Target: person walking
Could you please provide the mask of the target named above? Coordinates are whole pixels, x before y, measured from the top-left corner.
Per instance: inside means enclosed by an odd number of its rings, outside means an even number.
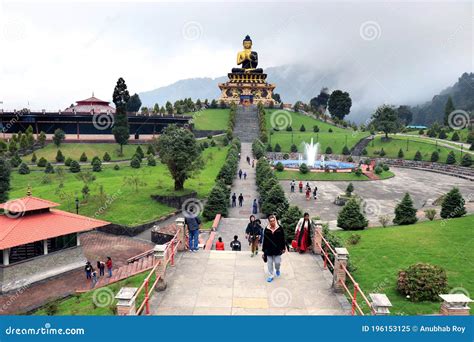
[[[106,265],[108,273],[108,277],[111,278],[112,276],[112,269],[113,265],[111,257],[107,257]]]
[[[197,252],[199,249],[199,231],[201,224],[201,222],[198,216],[193,214],[193,208],[190,208],[189,210],[191,214],[186,215],[185,220],[185,224],[187,225],[189,233],[189,248],[191,252]]]
[[[303,191],[303,183],[304,182],[300,181],[298,187],[299,185],[299,192],[302,193]]]
[[[222,237],[219,237],[217,242],[216,243],[216,250],[223,251],[225,250],[225,248],[224,244],[222,240]]]
[[[239,203],[239,207],[242,207],[244,198],[242,194],[241,192],[238,198]]]
[[[92,274],[93,268],[90,262],[88,261],[87,261],[84,269],[86,274],[86,279],[92,279]]]
[[[241,244],[239,240],[237,235],[235,235],[233,241],[231,241],[230,246],[232,251],[241,251]]]
[[[252,162],[252,168],[254,168],[255,164],[255,159],[253,159]]]
[[[303,217],[299,220],[295,229],[296,250],[304,254],[311,245],[311,239],[310,237],[312,229],[314,229],[313,222],[309,217],[309,213],[305,212]]]
[[[91,284],[91,289],[94,288],[98,281],[97,274],[98,273],[94,270],[93,269],[91,276],[92,281]]]
[[[249,245],[251,246],[251,257],[258,254],[258,246],[259,242],[261,239],[261,227],[258,223],[254,215],[249,216],[249,222],[247,226],[245,231],[247,240],[249,241]]]
[[[250,158],[248,155],[246,158],[248,164],[250,165]]]
[[[240,179],[242,179],[242,171],[240,168],[238,172],[239,178]]]
[[[231,198],[232,200],[232,207],[236,207],[236,201],[237,197],[235,193],[234,192]]]
[[[275,215],[271,214],[268,218],[268,225],[265,227],[263,237],[263,244],[262,248],[264,253],[263,260],[267,262],[268,275],[267,282],[272,282],[275,274],[278,278],[282,272],[280,272],[281,266],[281,256],[285,251],[286,247],[284,230],[278,223]]]
[[[258,212],[258,208],[257,199],[255,199],[253,200],[252,209],[252,214],[256,215]]]
[[[104,276],[105,274],[105,263],[102,261],[97,261],[97,267],[99,271],[99,276]]]
[[[315,186],[313,192],[313,196],[315,201],[317,198],[317,193],[318,189],[317,186]]]
[[[243,174],[244,180],[246,180],[247,174],[245,170]]]
[[[296,184],[294,178],[290,183],[290,190],[293,194],[295,191],[295,186]]]
[[[306,189],[306,200],[309,201],[311,196],[311,189],[312,188],[308,187]]]

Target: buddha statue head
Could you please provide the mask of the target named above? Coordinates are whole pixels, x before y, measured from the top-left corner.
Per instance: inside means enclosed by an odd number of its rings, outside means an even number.
[[[243,45],[244,49],[251,49],[252,45],[252,41],[249,35],[246,35],[245,39],[243,41]]]

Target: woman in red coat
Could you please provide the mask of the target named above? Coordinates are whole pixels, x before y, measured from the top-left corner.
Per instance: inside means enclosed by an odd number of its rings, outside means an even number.
[[[216,243],[216,250],[219,250],[224,251],[224,244],[222,240],[222,237],[219,237],[217,242]]]
[[[312,226],[313,225],[312,221],[309,217],[309,213],[304,213],[304,217],[300,219],[296,227],[295,232],[295,238],[297,245],[297,250],[301,253],[305,253],[308,248],[311,244],[311,236],[310,238]]]

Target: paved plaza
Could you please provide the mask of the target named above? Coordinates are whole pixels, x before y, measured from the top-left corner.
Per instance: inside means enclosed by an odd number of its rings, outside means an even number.
[[[166,274],[167,290],[153,294],[151,301],[151,313],[155,315],[340,315],[347,314],[348,304],[344,296],[335,294],[331,286],[332,276],[329,271],[323,269],[321,258],[311,254],[285,253],[282,258],[282,275],[271,283],[266,283],[265,265],[260,256],[252,258],[246,252],[216,251],[201,251],[197,253],[180,253],[174,267],[169,267]]]
[[[394,208],[406,192],[410,193],[415,207],[419,210],[418,215],[420,219],[425,217],[423,211],[429,208],[436,208],[439,216],[440,206],[434,206],[433,201],[449,191],[454,186],[459,188],[466,201],[466,208],[468,212],[474,212],[474,202],[468,202],[474,200],[474,182],[456,177],[431,172],[402,168],[392,168],[391,170],[395,173],[395,177],[386,180],[370,181],[357,181],[353,182],[355,194],[359,195],[363,200],[367,218],[370,226],[380,226],[378,220],[379,216],[388,214],[393,218]],[[309,181],[311,187],[318,186],[318,199],[306,201],[304,193],[299,193],[297,189],[295,193],[290,193],[290,181],[280,181],[291,204],[299,206],[302,211],[309,212],[312,217],[319,216],[321,220],[329,222],[331,228],[336,228],[337,214],[343,208],[334,204],[334,200],[339,194],[344,193],[349,181]]]

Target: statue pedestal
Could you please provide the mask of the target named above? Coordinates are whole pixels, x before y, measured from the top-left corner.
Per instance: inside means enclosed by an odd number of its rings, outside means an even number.
[[[272,97],[273,91],[276,85],[267,83],[266,80],[267,75],[262,73],[228,73],[229,80],[225,83],[221,83],[218,85],[221,91],[219,101],[222,101],[228,105],[233,104],[249,105],[261,103],[265,106],[270,106],[274,101]]]

